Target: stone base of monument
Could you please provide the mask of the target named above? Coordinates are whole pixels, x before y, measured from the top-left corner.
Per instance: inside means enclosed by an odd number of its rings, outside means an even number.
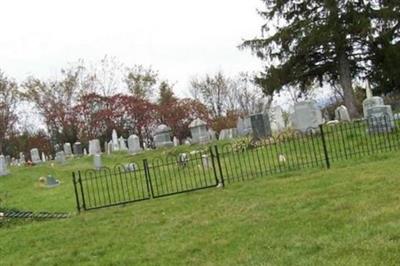
[[[155,147],[158,148],[167,148],[174,147],[174,143],[171,141],[167,141],[163,142],[155,142]]]

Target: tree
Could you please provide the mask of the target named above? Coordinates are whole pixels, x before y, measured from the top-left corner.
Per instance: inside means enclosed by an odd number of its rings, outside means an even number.
[[[77,135],[78,129],[73,109],[81,92],[79,85],[79,77],[81,69],[79,68],[71,68],[61,70],[62,79],[58,80],[53,80],[46,82],[30,76],[23,85],[24,90],[23,94],[24,98],[34,103],[39,112],[43,117],[49,133],[52,138],[53,142],[69,142],[74,143],[77,139]]]
[[[205,104],[210,111],[213,117],[222,117],[228,110],[232,108],[232,102],[228,99],[231,83],[230,79],[224,76],[222,72],[219,72],[213,76],[207,75],[203,78],[193,78],[191,81],[191,93],[194,98],[195,99]]]
[[[4,150],[5,141],[6,137],[9,137],[12,131],[17,120],[17,115],[16,117],[15,109],[18,99],[18,87],[16,82],[10,79],[0,70],[0,154],[2,154]]]
[[[160,106],[164,105],[168,105],[168,104],[173,102],[177,100],[177,99],[174,94],[173,89],[173,85],[171,85],[166,81],[162,81],[159,86],[159,90],[158,103]]]
[[[351,116],[356,118],[359,114],[355,106],[355,100],[352,81],[356,78],[365,78],[369,68],[369,60],[371,56],[371,50],[369,45],[372,40],[373,23],[370,15],[380,8],[378,2],[387,2],[381,1],[326,0],[328,1],[306,0],[295,1],[287,0],[263,0],[267,8],[259,14],[267,21],[262,30],[267,31],[268,36],[245,41],[241,48],[250,48],[261,59],[267,62],[266,70],[257,79],[258,83],[262,85],[265,93],[269,95],[285,86],[297,86],[302,90],[307,90],[308,86],[320,82],[327,81],[333,84],[339,84],[343,90],[344,102],[348,109]]]
[[[379,8],[372,12],[372,19],[374,27],[373,31],[373,35],[376,36],[371,44],[372,55],[371,62],[372,67],[369,75],[369,79],[375,93],[383,94],[387,94],[391,92],[400,92],[400,1],[376,1]]]
[[[158,72],[154,71],[151,67],[147,68],[141,65],[136,65],[131,68],[127,68],[127,72],[125,82],[130,93],[134,96],[140,98],[150,98],[152,95],[156,85],[158,81]]]

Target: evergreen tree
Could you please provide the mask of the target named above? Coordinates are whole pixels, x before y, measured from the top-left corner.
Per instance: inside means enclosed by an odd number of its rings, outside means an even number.
[[[263,31],[267,32],[268,36],[245,41],[242,47],[251,49],[260,58],[268,63],[265,71],[257,78],[257,82],[263,87],[265,93],[270,95],[284,86],[297,86],[304,91],[313,84],[325,81],[335,85],[339,84],[343,90],[344,102],[353,118],[359,115],[355,105],[355,100],[352,81],[357,78],[366,78],[371,72],[372,44],[374,39],[374,33],[380,35],[379,31],[374,24],[373,16],[381,16],[378,11],[388,3],[396,1],[338,0],[261,0],[265,3],[266,9],[260,12],[261,16],[266,19],[266,23],[263,27]]]
[[[177,99],[174,94],[172,87],[174,86],[170,85],[167,81],[162,81],[159,86],[159,95],[158,102],[160,106],[169,104],[177,100]]]

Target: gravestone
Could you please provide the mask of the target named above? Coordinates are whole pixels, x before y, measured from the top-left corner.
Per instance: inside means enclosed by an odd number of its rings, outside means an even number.
[[[154,133],[154,143],[156,148],[168,147],[172,147],[173,146],[173,142],[171,140],[171,132],[172,132],[171,128],[163,124],[160,124],[156,129]]]
[[[10,155],[6,155],[5,158],[7,167],[8,166],[10,166],[11,160],[11,156]]]
[[[73,145],[73,151],[74,155],[79,156],[81,156],[83,154],[82,145],[80,142],[75,142]]]
[[[84,156],[88,155],[88,153],[85,147],[83,150],[83,154]]]
[[[206,154],[204,154],[201,156],[202,166],[205,169],[211,168],[211,164],[209,158],[210,157]]]
[[[189,161],[189,158],[187,153],[180,153],[178,156],[178,165],[182,167],[188,166],[187,165]]]
[[[184,141],[184,145],[189,145],[187,146],[191,145],[191,139],[190,138],[186,138]]]
[[[174,147],[180,146],[179,145],[179,139],[175,136],[173,137],[173,141]]]
[[[221,130],[220,134],[219,135],[219,140],[233,139],[233,138],[237,137],[237,129],[235,128],[231,128],[229,129],[225,129]]]
[[[107,154],[111,154],[112,153],[113,145],[113,144],[112,141],[108,142],[107,147]]]
[[[319,132],[319,125],[323,123],[322,114],[315,101],[305,101],[294,105],[294,112],[291,117],[293,128],[302,132],[306,132],[311,129]]]
[[[284,130],[285,128],[285,121],[284,121],[282,108],[279,106],[274,106],[276,107],[272,107],[269,112],[269,119],[271,126],[271,131],[274,133],[278,133]]]
[[[101,154],[99,153],[101,153],[100,142],[98,139],[94,139],[89,141],[89,155]]]
[[[250,116],[253,134],[254,139],[261,139],[266,138],[271,136],[272,134],[271,126],[268,114],[266,113],[259,113],[257,114],[253,114]]]
[[[112,134],[112,151],[115,152],[113,151],[118,151],[119,149],[119,144],[118,137],[117,133],[115,129],[113,129]]]
[[[252,134],[253,130],[252,129],[251,122],[251,118],[249,117],[245,117],[243,118],[239,116],[236,124],[237,132],[239,136],[244,136]]]
[[[93,160],[94,168],[95,170],[99,170],[103,167],[102,166],[101,154],[96,154],[93,156]]]
[[[25,164],[26,163],[25,156],[23,152],[20,152],[19,155],[19,163],[21,164]]]
[[[192,140],[191,144],[205,144],[209,142],[209,137],[207,127],[207,123],[202,120],[198,118],[194,120],[189,124],[189,128],[191,132]]]
[[[125,172],[133,172],[139,169],[136,163],[127,163],[129,164],[125,164],[124,167]]]
[[[42,152],[42,162],[46,162],[46,156],[44,152]]]
[[[127,145],[126,144],[125,139],[121,136],[119,139],[119,149],[122,151],[127,151],[128,149]]]
[[[140,146],[140,141],[138,136],[136,135],[130,135],[128,138],[128,152],[131,154],[135,154],[141,152],[142,150]]]
[[[216,136],[216,132],[214,130],[210,129],[208,130],[209,140],[211,141],[215,141],[217,139]]]
[[[41,160],[39,154],[39,150],[37,148],[33,148],[33,150],[32,148],[30,152],[31,154],[31,159],[32,163],[37,164],[41,163]]]
[[[376,106],[382,106],[384,105],[384,101],[383,98],[376,96],[371,96],[373,97],[366,98],[363,102],[363,110],[364,118],[367,119],[368,117],[368,113],[367,115],[368,109],[369,109]]]
[[[60,181],[54,178],[53,176],[49,175],[46,178],[46,182],[45,186],[48,188],[51,188],[56,187],[60,185]]]
[[[8,175],[8,170],[6,162],[4,155],[0,155],[0,176],[4,176]]]
[[[338,107],[337,107],[335,111],[335,120],[340,121],[344,121],[349,122],[351,121],[349,113],[347,107],[343,105],[342,105]]]
[[[71,144],[69,143],[64,143],[63,148],[64,152],[66,156],[70,156],[72,155],[72,151]]]
[[[64,151],[60,151],[56,153],[55,159],[57,163],[64,164],[66,160],[65,159],[65,155]]]
[[[367,115],[368,129],[369,133],[381,133],[390,132],[395,128],[394,119],[391,107],[390,105],[377,105],[379,106],[368,107],[366,115]]]

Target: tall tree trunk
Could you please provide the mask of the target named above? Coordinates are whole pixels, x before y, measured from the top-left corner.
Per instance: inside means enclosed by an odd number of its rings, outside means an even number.
[[[339,57],[339,81],[342,88],[343,89],[344,103],[348,110],[351,118],[358,118],[360,115],[355,105],[355,99],[354,92],[352,84],[352,80],[350,67],[350,63],[345,52],[343,51],[338,55]]]

